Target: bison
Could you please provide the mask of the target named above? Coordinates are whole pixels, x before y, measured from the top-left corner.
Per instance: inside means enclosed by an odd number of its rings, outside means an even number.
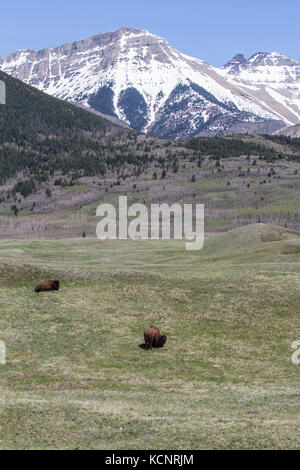
[[[59,281],[57,280],[47,280],[35,287],[34,291],[38,293],[44,291],[48,291],[59,290]]]
[[[165,335],[161,335],[160,330],[156,327],[152,325],[144,331],[145,347],[146,349],[150,349],[153,347],[163,347],[166,342],[167,337]]]

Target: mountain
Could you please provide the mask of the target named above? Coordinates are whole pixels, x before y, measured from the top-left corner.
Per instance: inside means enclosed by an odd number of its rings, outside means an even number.
[[[297,61],[276,52],[269,53],[263,52],[259,52],[251,56],[247,61],[243,56],[237,56],[231,61],[221,68],[221,72],[232,85],[238,87],[242,91],[260,100],[261,106],[272,111],[272,114],[282,120],[289,125],[297,124],[300,120],[300,63]]]
[[[245,71],[251,74],[256,74],[255,81],[258,82],[265,82],[274,83],[278,82],[278,75],[282,74],[281,80],[284,82],[299,80],[300,78],[299,71],[300,73],[300,63],[297,61],[281,54],[275,52],[271,53],[259,52],[250,57],[249,59],[246,59],[243,54],[238,54],[230,61],[221,68],[228,70],[231,74],[238,75],[244,79],[248,78]],[[258,78],[261,74],[270,75],[270,71],[277,72],[271,77]],[[297,77],[293,76],[297,73]]]
[[[103,114],[113,116],[135,129],[161,137],[176,139],[190,138],[201,135],[220,135],[234,133],[271,133],[285,126],[300,122],[300,66],[298,62],[276,53],[257,53],[248,60],[241,54],[221,68],[214,67],[199,59],[190,57],[172,48],[167,41],[147,31],[130,28],[121,28],[113,32],[104,33],[54,48],[37,51],[29,49],[20,50],[0,60],[0,68],[7,73],[53,96],[76,103]]]

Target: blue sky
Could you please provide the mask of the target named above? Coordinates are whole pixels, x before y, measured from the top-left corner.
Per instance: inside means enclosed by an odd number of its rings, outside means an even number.
[[[18,49],[25,48],[41,49],[47,47],[53,47],[66,42],[70,42],[101,32],[114,30],[122,26],[127,26],[145,29],[165,38],[172,46],[182,52],[205,60],[214,65],[221,65],[237,53],[242,52],[248,57],[259,51],[277,51],[300,60],[300,0],[294,0],[146,0],[55,0],[47,1],[27,0],[17,1],[11,0],[1,3],[0,10],[1,19],[0,34],[0,56],[5,56]]]

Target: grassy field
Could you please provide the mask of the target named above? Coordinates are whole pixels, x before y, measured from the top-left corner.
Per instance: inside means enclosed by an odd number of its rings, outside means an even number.
[[[199,164],[198,154],[186,149],[172,147],[172,158],[176,158],[176,169],[167,158],[167,152],[171,152],[164,144],[156,149],[166,160],[166,176],[162,178],[163,170],[155,160],[143,169],[142,174],[135,174],[132,167],[123,171],[127,176],[123,178],[121,174],[111,172],[104,177],[80,177],[70,186],[55,185],[52,180],[41,183],[39,189],[25,198],[17,196],[3,201],[1,195],[4,190],[0,188],[0,239],[17,238],[64,238],[80,237],[84,232],[94,237],[97,223],[96,208],[100,203],[113,203],[117,208],[119,195],[128,196],[128,205],[137,202],[145,204],[149,208],[152,203],[200,203],[205,205],[205,224],[207,232],[211,233],[224,231],[259,222],[284,226],[291,229],[300,231],[299,192],[300,159],[296,161],[284,160],[267,161],[259,156],[224,157],[218,162],[209,157],[203,157]],[[12,209],[16,205],[19,211],[17,216],[13,215]],[[46,189],[51,189],[51,197],[45,195]]]
[[[300,272],[300,234],[270,225],[255,224],[207,238],[203,251],[187,252],[180,241],[114,241],[104,242],[91,238],[51,240],[1,240],[0,247],[0,338],[7,345],[7,365],[0,365],[0,449],[54,448],[143,449],[242,449],[294,449],[300,447],[300,366],[292,363],[292,341],[300,339],[299,294]],[[168,338],[163,349],[147,351],[139,347],[143,340],[143,330],[151,324],[157,325]],[[37,283],[51,277],[59,278],[62,284],[59,292],[35,294],[33,290]]]

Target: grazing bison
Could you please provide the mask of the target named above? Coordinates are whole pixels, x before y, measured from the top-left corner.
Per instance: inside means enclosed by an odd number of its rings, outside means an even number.
[[[47,280],[35,287],[34,291],[38,293],[44,291],[48,291],[59,290],[59,281],[57,280]]]
[[[146,349],[150,349],[153,347],[163,347],[166,342],[167,337],[165,335],[161,335],[160,331],[157,327],[153,326],[148,327],[144,332],[145,345]]]

